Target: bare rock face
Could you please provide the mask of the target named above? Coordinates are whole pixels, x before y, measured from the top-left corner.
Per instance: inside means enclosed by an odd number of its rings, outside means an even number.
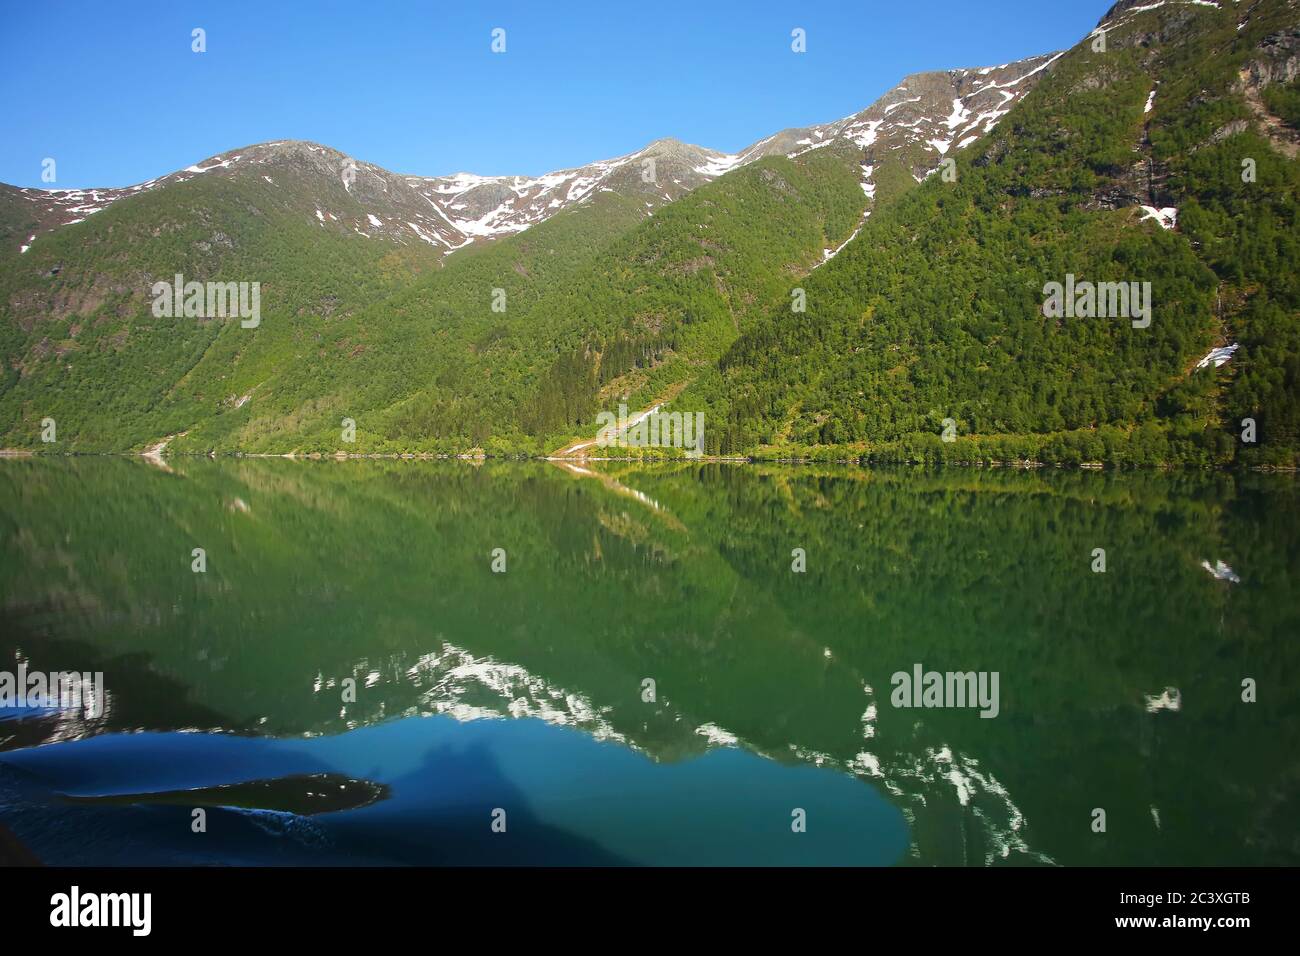
[[[1274,83],[1291,83],[1300,73],[1300,26],[1289,31],[1275,33],[1264,38],[1257,50],[1258,56],[1247,65],[1248,85],[1258,88]]]
[[[1141,205],[1152,201],[1150,197],[1152,193],[1150,174],[1147,161],[1143,160],[1134,164],[1095,193],[1090,200],[1082,204],[1082,208],[1092,211],[1121,209]]]
[[[1213,145],[1246,131],[1251,126],[1247,120],[1235,120],[1220,127],[1204,142],[1197,145],[1190,151],[1194,152],[1207,146]]]
[[[1107,34],[1107,44],[1113,44],[1116,48],[1149,47],[1170,42],[1191,29],[1198,10],[1190,0],[1119,0],[1101,19],[1092,36],[1104,30]],[[1153,4],[1162,7],[1165,15],[1155,20],[1141,21],[1137,18],[1153,8]],[[1132,25],[1139,22],[1139,28],[1121,33],[1116,33],[1120,27]]]
[[[1300,73],[1300,26],[1266,36],[1255,50],[1255,55],[1242,69],[1234,89],[1243,96],[1255,117],[1257,128],[1279,152],[1293,160],[1300,155],[1300,132],[1292,128],[1270,112],[1260,91],[1271,83],[1285,84],[1293,82]]]
[[[408,183],[454,227],[468,242],[522,231],[560,211],[586,201],[606,190],[641,200],[649,210],[673,200],[738,165],[737,158],[672,139],[661,139],[632,154],[534,177],[512,176],[485,177],[466,172],[442,177],[406,177]]]

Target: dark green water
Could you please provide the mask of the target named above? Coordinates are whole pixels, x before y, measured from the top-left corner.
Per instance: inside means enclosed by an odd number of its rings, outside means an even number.
[[[0,461],[0,669],[103,671],[106,713],[0,711],[0,823],[36,856],[51,863],[367,863],[1294,864],[1300,861],[1300,610],[1291,587],[1300,563],[1300,501],[1294,479],[1257,476],[818,469],[712,465],[567,469],[546,463],[173,461],[169,472],[121,458]],[[999,673],[998,716],[987,720],[971,708],[895,708],[890,675],[925,670]],[[192,807],[207,807],[207,832],[192,832]],[[340,788],[317,813],[312,786]],[[207,572],[192,572],[192,548],[206,549]],[[791,572],[793,548],[805,549],[807,572]],[[492,573],[494,548],[506,550],[506,573]],[[1093,573],[1094,548],[1106,549],[1106,573]],[[1256,702],[1242,701],[1244,678],[1256,681]],[[1106,832],[1093,832],[1094,808],[1106,810]],[[505,810],[506,832],[492,832],[493,810]]]

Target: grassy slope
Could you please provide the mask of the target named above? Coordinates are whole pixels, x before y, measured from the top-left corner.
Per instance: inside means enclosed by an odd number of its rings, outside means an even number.
[[[597,411],[625,396],[634,405],[696,375],[724,352],[756,311],[787,295],[790,277],[808,272],[824,248],[848,237],[865,204],[852,156],[823,153],[795,161],[771,158],[707,184],[642,221],[635,203],[610,192],[510,239],[450,257],[443,269],[335,325],[327,342],[281,367],[241,411],[202,423],[177,445],[178,449],[239,448],[257,451],[459,451],[475,445],[498,451],[543,451],[590,426]],[[342,444],[340,424],[344,416],[357,421],[356,444]],[[505,311],[492,311],[494,289],[505,290]]]
[[[812,269],[824,248],[848,237],[867,202],[857,184],[856,152],[824,150],[795,161],[770,159],[725,177],[646,218],[638,202],[607,192],[518,236],[458,252],[440,263],[422,242],[401,246],[318,225],[312,211],[323,199],[347,212],[352,201],[339,185],[279,171],[273,187],[253,172],[228,179],[199,178],[121,201],[90,219],[41,238],[27,254],[7,260],[0,281],[0,346],[8,359],[0,389],[0,442],[39,449],[40,421],[51,416],[58,422],[57,451],[125,450],[183,431],[172,447],[184,451],[462,450],[480,444],[498,450],[544,451],[625,395],[634,401],[691,379],[718,358],[756,312],[787,294],[788,279]],[[149,285],[179,272],[188,279],[261,282],[262,320],[259,329],[242,329],[237,321],[153,318]],[[357,444],[342,445],[340,423],[345,416],[357,422]],[[505,312],[491,308],[496,288],[505,291]]]
[[[182,430],[257,385],[333,316],[338,316],[401,287],[415,275],[434,266],[436,254],[421,242],[403,246],[319,227],[310,211],[321,184],[281,173],[275,187],[251,172],[230,179],[203,177],[119,201],[101,213],[39,239],[25,255],[4,261],[0,279],[0,347],[7,359],[0,388],[0,440],[9,445],[39,445],[40,419],[49,416],[58,421],[58,450],[106,450],[136,447],[164,434]],[[176,273],[201,281],[261,282],[261,325],[255,329],[242,329],[238,321],[153,317],[149,286]],[[338,185],[337,205],[347,204],[347,196]]]

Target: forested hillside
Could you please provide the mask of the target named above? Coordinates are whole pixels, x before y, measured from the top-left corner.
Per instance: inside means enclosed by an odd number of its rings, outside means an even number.
[[[813,155],[804,160],[767,159],[700,188],[601,246],[601,241],[638,219],[634,201],[609,193],[503,242],[448,258],[446,266],[387,299],[333,324],[319,346],[296,354],[263,383],[246,406],[203,423],[177,442],[179,450],[235,446],[251,450],[332,451],[340,447],[340,423],[345,416],[358,424],[351,451],[460,451],[471,445],[494,451],[546,451],[547,444],[593,423],[602,387],[613,383],[634,398],[681,379],[723,354],[754,304],[785,295],[790,276],[810,269],[829,240],[848,236],[866,201],[849,167],[829,156]]]
[[[6,359],[0,390],[0,430],[8,444],[40,446],[41,420],[52,417],[57,426],[55,450],[117,450],[140,446],[235,405],[244,394],[320,334],[320,324],[392,292],[419,273],[435,267],[436,251],[424,242],[401,244],[358,237],[350,230],[319,222],[312,213],[322,202],[339,211],[357,204],[338,178],[325,179],[289,166],[272,171],[273,183],[253,171],[231,178],[203,176],[117,202],[92,217],[44,236],[26,252],[0,261],[0,347]],[[153,316],[150,289],[156,281],[172,282],[177,273],[189,280],[260,283],[260,323],[247,329],[237,321]],[[6,218],[22,215],[17,201],[5,204]]]
[[[1252,4],[1120,4],[1095,34],[1076,45],[997,130],[958,160],[954,182],[937,176],[873,219],[843,253],[804,282],[809,312],[775,309],[682,398],[706,406],[713,424],[706,441],[711,452],[858,454],[872,460],[1011,460],[1294,464],[1300,443],[1300,299],[1297,203],[1300,169],[1266,103],[1284,115],[1293,101],[1300,50],[1300,13],[1293,2],[1265,0]],[[1150,327],[1137,328],[1126,318],[1047,317],[1044,313],[1045,285],[1068,277],[1097,282],[1150,282],[1153,306]],[[1212,348],[1238,346],[1226,363],[1199,366]],[[1256,422],[1256,442],[1242,441],[1244,418]],[[1165,209],[1176,209],[1176,229],[1159,220]]]

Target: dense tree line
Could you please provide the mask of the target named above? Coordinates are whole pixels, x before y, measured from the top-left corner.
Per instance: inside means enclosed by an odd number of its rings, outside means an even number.
[[[724,424],[708,434],[709,450],[725,454],[839,446],[838,457],[860,453],[873,460],[1037,459],[1064,462],[1294,463],[1299,445],[1300,308],[1297,167],[1250,130],[1226,137],[1215,133],[1250,113],[1234,86],[1240,66],[1284,16],[1260,17],[1238,35],[1233,20],[1208,9],[1156,52],[1120,33],[1102,55],[1083,42],[1013,112],[950,183],[937,176],[876,217],[838,258],[807,279],[808,314],[777,309],[737,342],[693,391]],[[1094,282],[1150,282],[1153,307],[1150,327],[1135,329],[1127,317],[1055,318],[1044,316],[1044,285],[1069,275]],[[1179,208],[1178,230],[1164,230],[1121,195],[1140,189],[1136,203]],[[1240,347],[1225,367],[1195,367],[1211,347],[1233,343]],[[1153,118],[1143,111],[1154,77],[1160,81]],[[1247,417],[1256,421],[1255,443],[1241,441]],[[961,443],[939,443],[947,420]],[[1251,176],[1243,176],[1243,157],[1252,158]]]

